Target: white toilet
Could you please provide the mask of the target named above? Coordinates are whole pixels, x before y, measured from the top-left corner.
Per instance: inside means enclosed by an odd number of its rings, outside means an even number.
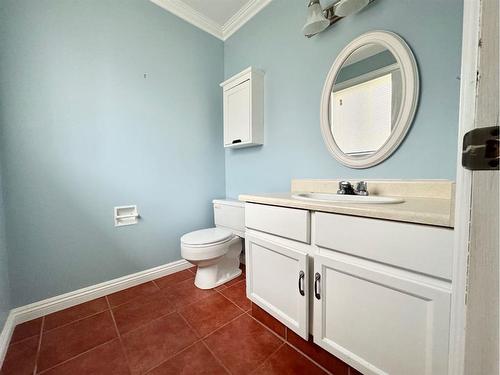
[[[239,267],[240,263],[240,256],[242,249],[242,239],[244,236],[244,202],[229,200],[213,200],[214,218],[216,227],[194,231],[186,234],[181,237],[181,254],[184,259],[197,266],[197,270],[195,280],[195,285],[201,289],[211,289],[239,276],[242,272]]]

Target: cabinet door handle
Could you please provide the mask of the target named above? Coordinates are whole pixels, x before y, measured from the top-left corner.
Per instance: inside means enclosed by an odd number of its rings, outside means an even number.
[[[241,143],[242,142],[241,139],[236,139],[232,141],[232,145],[233,144]]]
[[[304,271],[300,271],[299,273],[298,286],[299,292],[301,296],[303,296],[305,295],[304,286],[304,278],[305,276]]]
[[[314,291],[315,297],[319,300],[321,299],[320,290],[320,281],[321,277],[319,273],[315,273]]]

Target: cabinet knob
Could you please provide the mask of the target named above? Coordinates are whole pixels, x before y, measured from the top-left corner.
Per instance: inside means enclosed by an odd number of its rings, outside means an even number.
[[[304,286],[304,279],[305,275],[304,271],[300,271],[299,273],[298,286],[299,292],[301,296],[303,296],[305,295]]]
[[[321,299],[320,290],[320,282],[321,276],[319,273],[315,273],[314,291],[315,297],[319,300]]]

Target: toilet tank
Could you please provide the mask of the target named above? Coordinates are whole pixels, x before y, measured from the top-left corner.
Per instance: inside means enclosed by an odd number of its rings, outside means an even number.
[[[227,200],[217,199],[213,201],[214,215],[214,219],[216,227],[226,228],[233,231],[233,233],[241,237],[244,237],[245,225],[245,219],[244,202],[233,200]]]

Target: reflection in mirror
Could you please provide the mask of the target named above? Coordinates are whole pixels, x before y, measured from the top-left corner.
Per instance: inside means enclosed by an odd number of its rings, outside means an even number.
[[[331,91],[329,116],[331,133],[337,145],[343,153],[356,157],[365,157],[378,151],[389,138],[397,122],[402,103],[402,86],[401,69],[395,56],[383,46],[378,44],[365,44],[357,49],[347,57],[335,78]]]

